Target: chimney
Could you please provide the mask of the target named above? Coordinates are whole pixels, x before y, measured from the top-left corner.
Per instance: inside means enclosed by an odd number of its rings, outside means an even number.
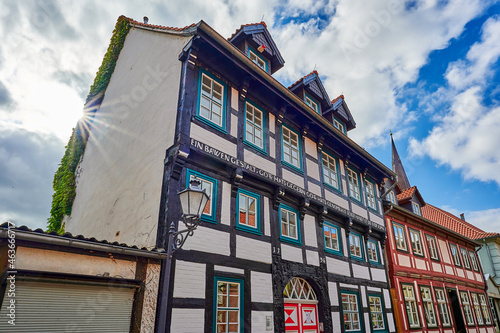
[[[467,221],[465,219],[465,216],[463,212],[462,214],[461,212],[460,217],[463,221]]]
[[[149,18],[146,16],[144,16],[143,20],[144,24],[148,24]]]

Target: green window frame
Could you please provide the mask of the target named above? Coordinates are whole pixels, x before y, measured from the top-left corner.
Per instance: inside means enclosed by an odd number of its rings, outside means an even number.
[[[472,251],[468,251],[469,257],[472,264],[472,266],[474,271],[479,271],[479,268],[476,256],[474,252]]]
[[[324,238],[325,250],[327,253],[331,253],[339,255],[342,255],[342,246],[340,228],[337,226],[330,223],[324,222],[323,225],[323,234]]]
[[[359,295],[357,292],[347,291],[341,291],[342,312],[344,319],[344,332],[362,332],[363,330],[362,320],[360,312]]]
[[[280,240],[291,243],[301,245],[300,224],[300,220],[298,211],[288,206],[281,204],[279,207],[280,231]]]
[[[214,277],[214,319],[213,332],[218,333],[222,332],[227,333],[231,333],[235,332],[240,333],[244,333],[244,284],[243,280],[231,278],[219,277]]]
[[[408,322],[410,329],[417,328],[421,328],[420,321],[420,315],[418,307],[415,289],[413,284],[408,284],[402,283],[401,285],[406,311]]]
[[[269,73],[269,61],[265,58],[259,54],[259,52],[254,49],[250,47],[248,47],[248,56],[252,62],[256,63],[255,64],[266,72]]]
[[[435,237],[427,234],[425,234],[427,246],[428,247],[429,255],[432,260],[440,261],[439,254],[437,246],[437,242]]]
[[[368,301],[370,313],[371,324],[374,331],[382,333],[384,332],[388,332],[386,321],[386,317],[384,309],[384,305],[383,300],[381,295],[368,294]]]
[[[421,234],[419,230],[408,228],[409,230],[410,239],[413,253],[415,255],[423,257],[424,255]]]
[[[236,203],[236,229],[257,234],[262,234],[261,228],[260,209],[260,195],[254,193],[243,189],[239,189],[238,191]]]
[[[323,183],[329,187],[337,191],[340,191],[340,177],[338,164],[338,160],[326,152],[322,151],[322,163],[323,179]]]
[[[186,177],[186,187],[188,187],[190,180],[194,177],[198,178],[201,182],[201,189],[206,190],[207,195],[209,196],[209,200],[207,203],[201,216],[201,220],[212,223],[216,223],[217,192],[217,180],[211,177],[205,175],[199,172],[187,168]]]
[[[406,237],[405,226],[397,223],[393,221],[392,223],[393,225],[394,238],[397,251],[398,250],[400,250],[406,252],[408,251],[407,242]]]
[[[349,250],[351,258],[355,259],[356,260],[364,261],[363,240],[362,236],[359,234],[351,231],[348,238],[349,240]]]
[[[438,310],[441,321],[441,325],[444,327],[451,327],[452,323],[451,324],[451,319],[445,292],[443,288],[439,288],[435,287],[434,289],[437,303],[438,307]]]
[[[312,109],[318,113],[321,114],[319,103],[307,93],[305,93],[305,95],[304,99],[306,104]]]
[[[378,247],[378,241],[370,239],[366,242],[367,249],[367,253],[368,261],[371,263],[380,264],[380,259]]]
[[[362,204],[361,189],[361,178],[359,174],[359,173],[348,167],[347,169],[348,177],[349,196],[354,200],[357,202]]]
[[[263,110],[253,103],[247,100],[245,103],[245,121],[244,138],[244,142],[265,154],[266,152],[265,122],[265,114]]]
[[[198,105],[197,112],[197,119],[225,133],[226,121],[226,103],[227,87],[223,82],[207,71],[203,69],[200,69],[199,80]]]
[[[344,123],[339,120],[335,117],[333,119],[333,126],[337,129],[344,134],[346,134],[345,126]]]
[[[300,136],[298,132],[283,124],[282,129],[282,160],[284,164],[292,168],[302,172],[301,144],[301,140]]]
[[[366,199],[367,207],[377,212],[379,211],[378,208],[378,204],[375,183],[365,178]]]
[[[450,243],[449,245],[450,249],[454,262],[455,266],[460,267],[462,267],[459,251],[457,245],[452,244]]]
[[[481,308],[484,319],[486,325],[491,325],[492,323],[492,322],[485,294],[478,294]]]
[[[435,309],[434,306],[434,302],[432,296],[432,292],[430,286],[420,286],[420,292],[422,304],[424,311],[424,317],[426,321],[427,328],[433,328],[438,326]]]
[[[472,311],[470,300],[468,293],[465,291],[460,291],[460,299],[462,304],[462,308],[464,312],[467,325],[470,326],[475,324],[474,321],[474,317]]]
[[[471,265],[469,259],[468,252],[467,254],[467,249],[460,247],[459,249],[462,256],[462,261],[464,265],[465,268],[471,270]]]

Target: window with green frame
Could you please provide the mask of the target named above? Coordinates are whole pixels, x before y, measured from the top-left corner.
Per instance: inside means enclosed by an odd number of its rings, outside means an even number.
[[[245,231],[257,234],[261,234],[260,211],[260,196],[254,193],[247,191],[243,189],[238,190],[236,206],[237,204],[237,219],[236,228]]]
[[[376,188],[373,182],[366,179],[365,180],[366,198],[367,202],[367,206],[371,209],[378,212],[378,205],[377,201]]]
[[[325,251],[331,253],[342,255],[342,246],[340,232],[340,228],[330,223],[324,222],[323,226],[323,230],[325,247]]]
[[[244,141],[255,148],[265,153],[265,119],[264,112],[254,104],[246,100],[245,107],[245,124]]]
[[[300,135],[295,131],[288,127],[284,125],[282,127],[282,159],[285,164],[291,167],[300,171],[302,170],[301,157],[301,150]]]
[[[243,280],[220,277],[214,277],[214,326],[213,333],[240,333],[244,332],[244,304],[243,300],[244,296],[244,285]]]
[[[207,176],[203,174],[187,168],[186,179],[186,187],[188,187],[191,179],[196,178],[200,179],[201,185],[201,189],[205,191],[209,197],[209,199],[205,207],[201,216],[201,220],[213,223],[217,222],[216,221],[216,213],[217,191],[217,180],[211,177]]]
[[[343,122],[339,121],[336,117],[335,119],[334,117],[333,122],[334,127],[344,134],[346,134],[345,126]]]
[[[363,243],[362,236],[356,233],[351,231],[349,234],[349,240],[350,256],[355,259],[358,260],[364,261]]]
[[[257,51],[250,47],[248,49],[248,56],[252,62],[253,62],[262,69],[267,72],[269,72],[269,64],[268,60],[261,56]]]
[[[347,168],[348,178],[349,190],[349,194],[351,198],[360,203],[362,203],[361,192],[361,186],[360,177],[358,173],[350,168]]]
[[[369,308],[370,310],[371,324],[374,331],[379,332],[387,332],[386,324],[385,319],[384,307],[381,295],[368,295]]]
[[[378,241],[377,241],[370,239],[367,242],[367,253],[368,259],[370,263],[380,264],[380,259],[378,249]]]
[[[305,95],[305,100],[306,104],[310,107],[315,111],[318,113],[320,113],[320,110],[318,102],[308,94],[306,92]]]
[[[197,118],[215,128],[225,131],[225,113],[226,85],[221,81],[207,71],[200,69],[198,104],[199,104]]]
[[[280,240],[292,243],[301,245],[300,230],[300,223],[298,211],[288,206],[281,204],[279,209],[280,227]]]
[[[333,157],[327,153],[323,151],[322,154],[322,161],[323,181],[327,186],[331,187],[336,190],[340,191],[340,185],[338,167],[337,160]]]
[[[361,332],[363,331],[360,313],[359,297],[357,292],[345,291],[341,291],[342,308],[344,327],[345,332]]]

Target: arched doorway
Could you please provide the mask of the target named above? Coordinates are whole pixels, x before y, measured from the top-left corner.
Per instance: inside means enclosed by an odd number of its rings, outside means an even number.
[[[283,294],[284,294],[285,327],[285,332],[290,333],[319,333],[318,316],[318,302],[317,297],[313,289],[306,280],[294,276],[285,287]]]

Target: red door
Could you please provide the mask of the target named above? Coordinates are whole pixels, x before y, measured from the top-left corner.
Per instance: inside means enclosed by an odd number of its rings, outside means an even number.
[[[288,333],[319,333],[318,321],[317,304],[297,303],[284,303],[285,319],[285,331]]]

